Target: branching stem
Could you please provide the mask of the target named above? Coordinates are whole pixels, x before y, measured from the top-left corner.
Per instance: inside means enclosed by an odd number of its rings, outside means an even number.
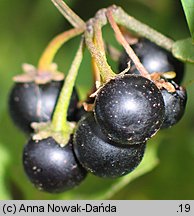
[[[114,73],[109,65],[106,60],[104,53],[104,51],[101,51],[95,44],[93,40],[94,38],[93,24],[94,20],[90,20],[87,24],[87,27],[85,33],[85,41],[88,48],[90,52],[96,63],[101,75],[103,82],[107,82],[110,79],[116,76],[116,74]],[[95,38],[95,41],[97,41],[97,38]]]
[[[107,11],[107,16],[110,24],[115,33],[116,38],[118,42],[122,45],[127,53],[134,63],[136,67],[142,76],[147,77],[149,78],[149,74],[145,68],[141,63],[139,59],[124,37],[119,28],[112,15],[112,10],[110,9],[108,10]]]
[[[113,16],[116,23],[125,27],[129,30],[139,35],[148,39],[167,50],[171,52],[174,41],[155,30],[147,25],[137,20],[133,17],[128,15],[123,9],[117,6],[114,5],[108,8],[108,9],[112,11]]]

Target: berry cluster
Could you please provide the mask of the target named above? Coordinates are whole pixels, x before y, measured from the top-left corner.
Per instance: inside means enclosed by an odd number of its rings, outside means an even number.
[[[183,64],[177,60],[168,52],[149,41],[145,39],[141,39],[139,43],[136,44],[132,47],[146,68],[147,64],[149,73],[156,71],[162,75],[163,72],[173,70],[177,75],[178,79],[170,80],[163,80],[173,85],[176,91],[170,92],[164,88],[160,89],[155,85],[153,81],[142,76],[140,74],[133,64],[126,75],[118,76],[105,84],[97,93],[94,105],[94,111],[84,116],[78,124],[74,137],[74,146],[76,155],[83,166],[89,171],[101,177],[118,177],[126,174],[132,171],[142,160],[147,140],[151,138],[160,128],[167,128],[172,126],[178,122],[183,116],[186,104],[187,98],[186,90],[175,82],[180,83],[183,76]],[[119,65],[120,71],[124,70],[127,64],[130,59],[124,51],[120,59]],[[162,76],[160,81],[164,79]],[[150,51],[152,51],[152,58]]]
[[[173,57],[171,53],[153,43],[147,39],[144,38],[139,40],[139,42],[131,46],[136,54],[139,58],[143,65],[147,70],[151,74],[155,73],[159,73],[163,79],[173,85],[175,92],[170,92],[164,88],[161,89],[161,94],[162,94],[165,106],[165,114],[163,123],[161,127],[166,128],[170,127],[177,123],[182,117],[184,113],[185,108],[187,99],[187,94],[185,88],[180,85],[184,76],[184,64],[177,59]],[[119,63],[119,70],[120,72],[127,68],[127,64],[130,60],[126,52],[123,52],[120,58]],[[133,63],[134,62],[130,62],[131,66],[127,73],[132,74],[140,74]],[[176,76],[172,79],[168,79],[168,76],[165,75],[165,72],[170,72],[174,71]]]
[[[119,74],[111,73],[105,61],[104,55],[105,51],[100,52],[92,43],[96,38],[90,37],[92,26],[85,29],[85,25],[75,16],[78,22],[84,26],[83,31],[75,29],[66,32],[53,41],[42,57],[38,69],[28,65],[25,70],[26,74],[16,77],[16,82],[10,93],[9,102],[10,115],[17,126],[30,137],[23,151],[23,166],[28,177],[37,188],[52,193],[63,192],[80,184],[86,177],[88,172],[103,178],[116,178],[128,174],[139,165],[143,158],[147,141],[152,137],[162,128],[168,128],[176,124],[183,117],[187,99],[186,90],[180,85],[184,75],[184,64],[173,57],[171,53],[146,39],[140,39],[136,44],[132,45],[132,51],[145,69],[145,75],[138,69],[137,62],[129,57],[124,51],[119,58]],[[90,99],[90,106],[86,103],[90,109],[78,108],[79,98],[74,84],[82,58],[82,50],[84,41],[99,66],[97,72],[100,77],[100,84]],[[86,30],[85,41],[82,40],[66,79],[57,70],[50,57],[56,50],[50,50],[53,43],[55,48],[61,46],[62,37],[64,41]],[[116,25],[113,20],[109,9],[106,14],[115,32],[119,33]],[[103,76],[102,70],[109,71],[111,76]],[[97,41],[98,47],[103,48],[102,42]],[[87,24],[92,25],[92,19]],[[94,25],[98,24],[97,19]],[[128,65],[131,60],[131,66]]]
[[[31,181],[38,189],[50,192],[59,192],[67,190],[77,185],[85,178],[87,173],[83,167],[79,163],[73,151],[72,144],[72,138],[71,136],[67,144],[63,147],[59,145],[53,137],[49,137],[41,140],[30,138],[30,139],[24,148],[23,157],[24,170]],[[26,82],[16,83],[11,90],[9,98],[9,105],[10,115],[15,124],[24,132],[28,135],[34,132],[31,123],[36,122],[44,122],[51,121],[56,104],[64,81],[52,81],[45,84],[38,84],[35,82]],[[67,116],[68,121],[74,121],[77,111],[77,104],[79,100],[76,89],[74,87],[69,106]]]

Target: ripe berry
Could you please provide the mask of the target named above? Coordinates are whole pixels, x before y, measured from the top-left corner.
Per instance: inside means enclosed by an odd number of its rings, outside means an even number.
[[[174,71],[176,74],[176,76],[173,80],[178,84],[180,84],[183,78],[184,74],[184,64],[174,57],[171,53],[148,40],[148,39],[143,38],[139,40],[139,42],[131,46],[136,54],[139,58],[142,63],[149,73],[157,72],[161,72]],[[130,59],[126,52],[123,52],[120,58],[119,63],[119,70],[120,72],[127,68],[127,64],[130,60]],[[128,73],[133,74],[139,74],[139,72],[136,68],[133,62],[131,60],[131,67],[128,72]]]
[[[33,131],[30,125],[33,122],[45,122],[51,120],[54,109],[61,89],[64,81],[53,81],[45,84],[36,84],[35,82],[25,83],[16,83],[12,89],[10,94],[9,101],[9,106],[10,114],[15,124],[25,132],[29,133]],[[77,104],[78,100],[78,96],[76,90],[74,89],[69,107],[68,112],[68,116],[67,118],[69,121],[74,120],[75,111]]]
[[[51,193],[62,192],[70,189],[81,183],[81,181],[85,178],[87,173],[85,169],[79,164],[74,154],[72,147],[72,138],[65,147],[60,147],[58,143],[51,137],[48,138],[39,141],[37,140],[30,140],[27,144],[24,149],[23,156],[23,163],[24,169],[27,175],[31,181],[37,188]]]
[[[106,136],[110,139],[116,142],[124,144],[134,144],[141,143],[147,140],[152,136],[159,130],[164,118],[164,102],[161,93],[154,83],[148,79],[141,76],[135,75],[125,75],[111,80],[104,85],[99,91],[96,97],[94,111],[96,119],[102,130]]]
[[[85,168],[89,171],[98,176],[108,178],[114,178],[119,177],[125,175],[129,173],[137,167],[141,161],[143,157],[146,144],[142,143],[137,145],[121,145],[117,143],[114,143],[108,139],[101,131],[100,126],[96,122],[92,112],[90,112],[83,117],[79,122],[76,131],[74,135],[74,149],[77,157],[80,162],[83,166]]]
[[[182,117],[184,113],[186,105],[187,99],[187,95],[186,91],[183,87],[179,86],[175,83],[173,81],[171,82],[174,86],[176,91],[172,93],[167,91],[166,89],[162,89],[161,92],[164,100],[165,108],[165,116],[164,121],[161,128],[167,128],[172,126],[178,122]]]

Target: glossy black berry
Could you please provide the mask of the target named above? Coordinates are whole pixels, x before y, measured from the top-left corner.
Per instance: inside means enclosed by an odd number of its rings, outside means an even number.
[[[141,143],[147,140],[152,136],[159,130],[162,123],[164,119],[164,103],[163,98],[160,91],[153,82],[141,76],[135,75],[125,75],[125,76],[116,78],[111,80],[102,87],[99,91],[96,97],[94,111],[95,117],[102,130],[106,136],[110,139],[116,142],[124,144],[132,144]]]
[[[11,117],[16,125],[25,132],[29,133],[33,131],[30,125],[33,122],[45,122],[51,120],[52,115],[59,95],[61,89],[64,81],[53,81],[48,83],[39,85],[33,82],[27,83],[16,83],[12,89],[9,98],[9,108]],[[75,112],[78,100],[78,96],[76,90],[74,89],[69,107],[68,111],[68,115],[67,119],[70,121],[74,119]]]
[[[167,128],[172,126],[176,124],[183,116],[185,109],[187,100],[187,96],[186,89],[182,88],[184,87],[179,86],[175,83],[173,81],[171,82],[174,86],[176,91],[172,93],[167,91],[166,89],[162,89],[161,92],[164,100],[165,106],[165,116],[164,121],[161,128]]]
[[[23,163],[24,169],[27,175],[31,181],[38,189],[46,191],[52,193],[62,192],[70,189],[81,183],[81,181],[85,178],[87,173],[85,169],[80,165],[75,156],[72,147],[72,138],[69,142],[65,147],[61,147],[52,137],[39,141],[35,141],[31,139],[27,144],[24,149],[23,156]]]
[[[138,145],[121,145],[117,143],[114,143],[108,139],[101,131],[100,127],[96,122],[92,112],[90,112],[83,117],[78,124],[76,131],[74,135],[74,147],[76,155],[81,164],[89,171],[98,176],[108,178],[114,178],[119,177],[125,175],[129,173],[137,167],[141,161],[143,157],[146,144],[142,143]]]
[[[178,84],[180,84],[183,78],[184,74],[184,64],[174,57],[173,56],[170,52],[160,47],[154,43],[153,43],[147,39],[144,38],[139,40],[139,42],[131,46],[136,54],[139,58],[142,63],[149,73],[158,72],[163,72],[172,71],[176,72],[176,76],[173,80]],[[130,59],[126,52],[123,52],[120,58],[119,63],[119,70],[120,72],[127,68],[127,64],[130,60]],[[131,60],[131,67],[128,72],[128,73],[133,74],[139,74],[139,72],[136,68],[133,62]]]

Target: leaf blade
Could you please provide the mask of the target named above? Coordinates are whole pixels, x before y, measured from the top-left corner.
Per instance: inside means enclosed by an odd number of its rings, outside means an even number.
[[[192,38],[192,42],[194,43],[194,1],[192,0],[181,0],[181,1],[183,8],[186,18],[188,25]]]
[[[194,63],[194,45],[192,43],[192,39],[190,38],[186,38],[188,39],[179,40],[174,43],[172,48],[172,52],[175,57],[185,62],[192,63]]]

